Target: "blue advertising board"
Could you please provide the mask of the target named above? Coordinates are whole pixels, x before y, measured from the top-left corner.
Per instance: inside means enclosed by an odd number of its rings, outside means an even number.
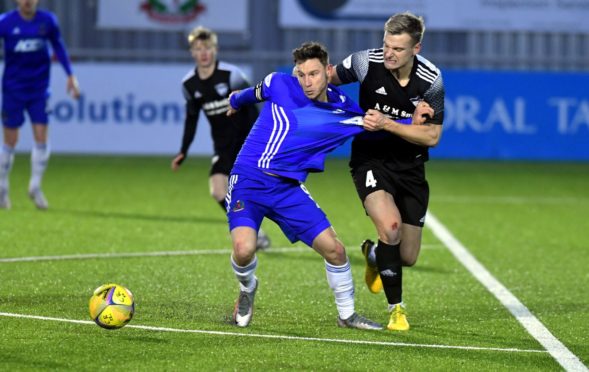
[[[430,158],[463,159],[537,160],[589,161],[589,73],[522,72],[481,71],[463,70],[442,70],[446,92],[444,128],[441,140],[437,147],[430,149]],[[353,99],[358,100],[358,83],[341,86]],[[332,156],[348,157],[350,152],[350,142],[332,152]],[[283,67],[281,71],[290,72],[293,67]]]
[[[438,147],[430,151],[432,157],[445,158],[477,159],[560,160],[589,160],[589,74],[583,73],[451,71],[443,71],[446,92],[445,113],[443,137]]]

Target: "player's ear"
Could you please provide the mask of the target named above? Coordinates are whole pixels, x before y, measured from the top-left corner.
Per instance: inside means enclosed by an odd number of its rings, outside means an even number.
[[[326,71],[329,83],[330,82],[331,82],[333,75],[335,72],[335,70],[333,64],[328,64],[326,67]]]
[[[414,45],[413,50],[413,54],[416,55],[420,53],[422,44],[423,43],[419,42],[418,43]]]

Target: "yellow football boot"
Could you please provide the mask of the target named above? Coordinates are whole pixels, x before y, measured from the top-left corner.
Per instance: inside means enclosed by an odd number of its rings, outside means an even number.
[[[386,329],[393,331],[406,331],[410,328],[409,324],[407,320],[407,314],[404,306],[400,304],[396,304],[392,309],[389,322]]]
[[[365,281],[367,286],[372,293],[377,294],[383,290],[383,286],[382,281],[380,277],[378,269],[376,265],[370,262],[369,258],[370,250],[375,243],[368,239],[361,244],[361,249],[366,261],[365,268]]]

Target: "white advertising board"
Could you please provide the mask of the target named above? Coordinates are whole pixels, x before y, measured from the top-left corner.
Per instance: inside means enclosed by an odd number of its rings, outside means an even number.
[[[97,26],[101,28],[136,29],[186,30],[198,25],[209,27],[217,31],[244,32],[247,28],[248,0],[201,0],[197,1],[159,0],[99,0],[98,9]]]
[[[63,70],[56,62],[52,67],[50,110],[51,108],[49,134],[52,152],[59,153],[126,154],[161,154],[174,155],[179,151],[184,127],[185,104],[181,91],[181,80],[194,66],[190,64],[118,64],[114,63],[86,64],[80,63],[73,66],[75,74],[78,78],[83,95],[78,101],[74,100],[66,94],[66,79]],[[193,155],[211,155],[213,150],[210,134],[210,126],[205,116],[201,113],[196,136],[189,153]],[[31,125],[27,121],[22,127],[17,152],[31,151],[32,143]],[[251,70],[246,66],[240,66],[247,76]]]
[[[445,30],[476,30],[496,31],[585,32],[589,31],[589,0],[409,0],[339,0],[323,1],[301,0],[280,0],[280,25],[287,27],[329,27],[381,29],[389,16],[395,13],[407,11],[423,16],[428,29]]]

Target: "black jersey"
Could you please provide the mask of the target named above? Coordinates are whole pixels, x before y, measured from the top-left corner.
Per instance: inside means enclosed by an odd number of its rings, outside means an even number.
[[[217,61],[213,74],[207,79],[201,79],[198,74],[198,67],[188,73],[182,81],[182,89],[186,102],[186,116],[184,134],[180,152],[185,156],[195,136],[200,111],[203,110],[211,127],[211,133],[215,154],[223,154],[230,155],[233,161],[257,117],[258,111],[254,105],[246,107],[230,117],[226,116],[229,106],[228,97],[231,92],[249,87],[249,83],[240,69],[232,64]]]
[[[428,60],[418,55],[414,60],[409,82],[405,87],[401,86],[398,81],[384,65],[382,48],[356,52],[348,57],[336,67],[337,75],[342,83],[360,82],[359,102],[362,110],[375,109],[395,120],[410,118],[419,100],[425,100],[431,105],[435,113],[433,118],[428,121],[434,124],[442,125],[444,114],[444,89],[442,77],[440,70]],[[351,167],[356,167],[372,160],[381,160],[386,162],[391,169],[409,169],[420,165],[428,160],[428,148],[411,143],[400,137],[388,132],[381,131],[363,134],[355,137],[352,146]]]

